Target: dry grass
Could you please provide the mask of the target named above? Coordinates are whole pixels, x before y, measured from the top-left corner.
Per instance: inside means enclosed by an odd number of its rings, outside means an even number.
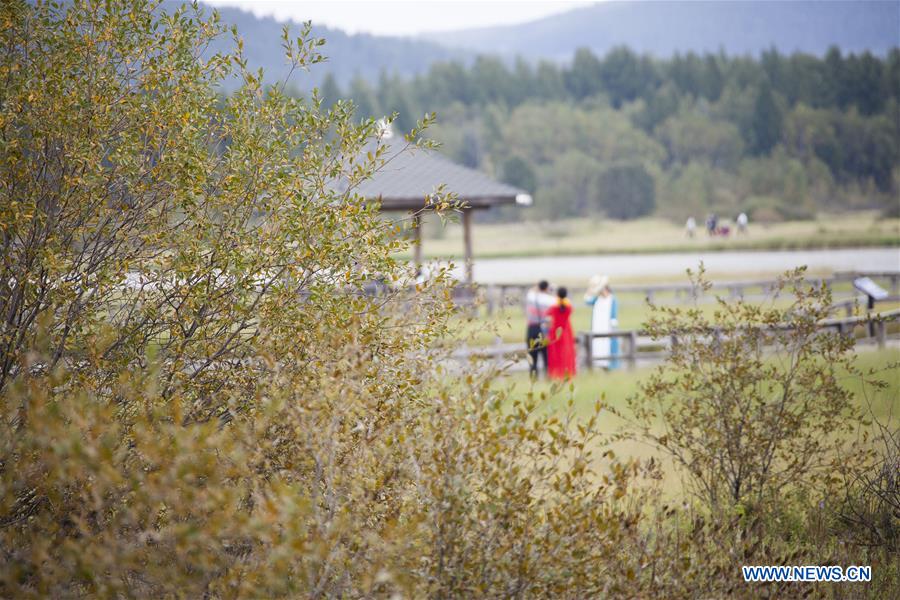
[[[900,246],[900,219],[881,219],[877,213],[862,212],[844,215],[824,215],[815,220],[790,222],[765,225],[751,223],[748,234],[710,238],[701,230],[693,239],[687,238],[682,226],[663,219],[651,218],[625,222],[602,219],[576,219],[554,222],[527,221],[499,224],[477,223],[473,232],[474,253],[480,258],[497,257],[614,253],[640,253],[708,250],[771,249],[802,249],[868,246]],[[442,226],[439,219],[429,215],[423,230],[423,251],[426,258],[461,257],[463,245],[461,223],[449,222]]]

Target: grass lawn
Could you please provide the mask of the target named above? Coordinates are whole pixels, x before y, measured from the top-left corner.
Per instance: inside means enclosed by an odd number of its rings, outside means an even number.
[[[604,396],[604,402],[617,408],[624,409],[624,399],[638,390],[639,384],[653,371],[652,367],[630,370],[623,368],[607,372],[602,370],[580,373],[569,382],[556,384],[543,380],[532,383],[527,373],[513,373],[502,379],[499,384],[509,388],[514,396],[524,394],[530,390],[536,393],[546,392],[550,398],[544,410],[556,411],[564,408],[571,393],[576,409],[582,414],[589,414],[595,401]],[[859,351],[855,362],[856,366],[864,371],[874,369],[880,373],[879,377],[889,384],[884,390],[868,390],[874,415],[879,419],[890,420],[900,427],[900,368],[888,368],[900,364],[900,349],[888,348],[883,350],[864,349]],[[856,378],[848,375],[843,380],[844,385],[853,392],[861,404],[865,401],[862,383]]]
[[[575,412],[582,416],[590,415],[597,400],[608,406],[627,412],[625,401],[627,397],[637,392],[640,382],[650,374],[651,367],[629,371],[620,369],[612,372],[597,371],[579,374],[572,381],[563,384],[540,381],[533,384],[526,373],[511,374],[496,384],[509,390],[511,398],[522,397],[530,391],[538,395],[545,393],[547,398],[540,410],[550,412],[565,412],[569,397],[573,400]],[[900,428],[900,368],[896,367],[900,360],[900,349],[889,349],[882,350],[861,350],[856,359],[856,366],[865,372],[873,369],[878,372],[877,377],[889,385],[881,391],[865,385],[856,377],[846,375],[841,382],[853,393],[857,404],[872,413],[881,423],[895,429]],[[639,458],[656,457],[663,462],[665,475],[663,483],[665,491],[674,495],[680,493],[682,487],[678,479],[678,473],[666,456],[659,455],[655,449],[639,442],[626,441],[613,443],[612,448],[618,455]],[[619,418],[605,411],[601,419],[601,431],[605,434],[619,433],[626,424]]]
[[[658,218],[647,218],[631,221],[618,221],[595,218],[572,219],[554,222],[526,221],[500,224],[476,223],[473,232],[474,255],[481,258],[500,257],[619,253],[641,253],[707,250],[748,250],[803,249],[872,246],[900,246],[900,219],[882,219],[877,213],[861,212],[842,215],[824,215],[815,220],[768,224],[751,223],[748,234],[739,236],[733,234],[728,238],[709,238],[704,231],[699,231],[693,239],[687,238],[682,225]],[[442,225],[437,217],[428,214],[423,230],[423,250],[425,258],[458,258],[463,254],[462,227],[457,221]]]

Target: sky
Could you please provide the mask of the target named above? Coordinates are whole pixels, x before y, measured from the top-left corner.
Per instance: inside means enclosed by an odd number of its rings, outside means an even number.
[[[259,16],[273,16],[279,20],[312,21],[316,24],[340,29],[350,33],[368,33],[380,35],[409,36],[433,32],[522,23],[593,3],[586,1],[574,1],[458,0],[454,1],[444,0],[351,0],[309,1],[287,0],[204,0],[204,3],[215,6],[231,6],[248,10]]]

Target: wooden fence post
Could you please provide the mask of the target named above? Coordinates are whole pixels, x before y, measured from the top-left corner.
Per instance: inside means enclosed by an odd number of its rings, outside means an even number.
[[[593,368],[593,363],[592,342],[593,340],[591,334],[587,333],[582,335],[582,339],[584,344],[585,356],[585,366],[588,371],[591,371]]]
[[[875,322],[877,344],[879,349],[885,348],[886,342],[886,321],[882,319]]]
[[[636,365],[637,341],[637,333],[635,330],[631,330],[628,337],[629,341],[628,360],[628,368],[633,370]]]

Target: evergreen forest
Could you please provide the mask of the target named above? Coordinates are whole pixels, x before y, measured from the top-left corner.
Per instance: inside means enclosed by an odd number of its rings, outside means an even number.
[[[528,211],[495,212],[489,217],[503,219],[599,216],[627,219],[653,214],[677,220],[712,212],[728,215],[746,212],[757,221],[767,222],[809,218],[821,213],[874,208],[889,216],[898,213],[897,193],[900,186],[900,48],[881,56],[830,49],[823,57],[800,53],[785,55],[774,48],[754,57],[687,53],[662,60],[620,46],[601,57],[581,48],[569,64],[512,62],[482,55],[469,66],[454,62],[436,63],[426,73],[408,79],[384,73],[374,86],[359,76],[343,88],[328,75],[319,89],[326,107],[345,97],[353,100],[359,117],[396,114],[396,129],[408,131],[423,114],[435,112],[438,118],[430,132],[450,158],[534,193],[537,204]]]

